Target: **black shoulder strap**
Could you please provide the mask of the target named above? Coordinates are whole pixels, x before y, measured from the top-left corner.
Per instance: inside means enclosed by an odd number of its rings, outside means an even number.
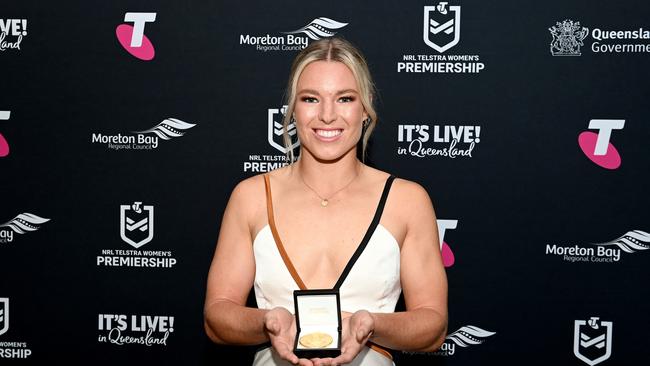
[[[387,180],[384,187],[379,203],[372,221],[357,249],[347,264],[334,287],[335,290],[341,289],[340,288],[347,277],[350,271],[366,247],[371,237],[380,221],[390,188],[395,177],[396,176],[390,175]]]

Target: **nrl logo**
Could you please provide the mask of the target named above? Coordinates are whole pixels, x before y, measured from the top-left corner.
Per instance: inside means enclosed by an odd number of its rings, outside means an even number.
[[[9,298],[0,298],[0,335],[1,335],[7,332],[9,328]]]
[[[120,233],[122,240],[134,247],[138,248],[148,243],[153,239],[154,231],[154,207],[149,205],[142,206],[142,202],[134,202],[134,205],[120,205]]]
[[[281,109],[268,109],[268,141],[270,145],[285,154],[289,151],[284,147],[283,135],[283,126],[282,121],[288,106],[284,105]],[[295,123],[291,122],[287,127],[287,131],[290,138],[293,141],[296,134],[296,128]],[[289,147],[293,149],[300,144],[297,140]],[[276,116],[279,117],[276,121]]]
[[[562,22],[557,22],[555,26],[548,29],[553,37],[553,39],[550,45],[550,51],[553,56],[580,56],[581,54],[580,47],[584,45],[583,41],[588,34],[589,30],[585,27],[581,27],[580,22],[574,22],[571,20],[565,20]]]
[[[451,6],[447,9],[447,2],[441,2],[436,6],[424,6],[424,28],[423,39],[426,44],[437,51],[442,53],[459,43],[460,37],[460,6]]]
[[[606,321],[599,321],[599,317],[591,317],[589,321],[581,320],[576,320],[574,327],[574,345],[573,349],[576,357],[590,366],[596,365],[606,360],[611,356],[612,340],[612,330],[613,326],[612,322]]]

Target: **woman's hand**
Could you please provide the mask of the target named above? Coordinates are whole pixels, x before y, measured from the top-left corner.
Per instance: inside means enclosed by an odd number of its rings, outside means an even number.
[[[342,312],[342,332],[341,355],[335,358],[312,359],[315,366],[326,365],[341,365],[349,363],[360,353],[367,342],[374,332],[375,326],[374,318],[367,310],[360,310],[353,314]]]
[[[299,359],[293,352],[293,346],[296,335],[296,323],[294,315],[284,308],[280,307],[276,307],[265,314],[264,319],[264,330],[277,354],[283,359],[288,361],[295,365],[313,366],[312,362],[305,359]]]

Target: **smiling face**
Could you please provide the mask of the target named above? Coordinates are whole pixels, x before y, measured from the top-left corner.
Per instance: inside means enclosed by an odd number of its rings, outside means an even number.
[[[294,116],[302,151],[301,154],[308,153],[318,160],[325,161],[337,160],[349,154],[356,156],[356,147],[361,137],[363,120],[369,118],[361,101],[356,80],[351,70],[342,62],[332,61],[314,61],[306,66],[300,76],[297,83]]]

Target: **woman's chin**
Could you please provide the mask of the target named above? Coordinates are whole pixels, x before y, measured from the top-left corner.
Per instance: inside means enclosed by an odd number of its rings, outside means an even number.
[[[349,150],[345,151],[338,149],[327,150],[322,150],[310,151],[310,155],[316,160],[320,162],[336,162],[340,160],[349,154]]]

